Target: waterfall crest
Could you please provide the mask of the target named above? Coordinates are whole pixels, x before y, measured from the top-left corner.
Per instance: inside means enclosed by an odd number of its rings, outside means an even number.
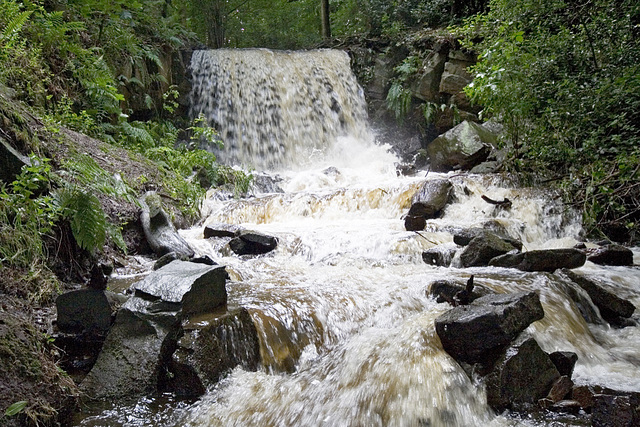
[[[193,84],[191,95],[191,116],[195,117],[202,113],[210,125],[218,130],[225,146],[216,152],[222,162],[263,169],[278,169],[306,163],[311,155],[331,148],[337,138],[347,136],[369,140],[366,127],[367,115],[363,92],[351,70],[348,54],[335,50],[289,51],[273,51],[265,49],[220,49],[194,51],[191,64]]]

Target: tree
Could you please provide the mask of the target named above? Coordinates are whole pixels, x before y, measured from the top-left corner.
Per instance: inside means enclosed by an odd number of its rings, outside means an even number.
[[[329,0],[321,0],[321,32],[323,39],[330,39],[331,37],[330,12]]]

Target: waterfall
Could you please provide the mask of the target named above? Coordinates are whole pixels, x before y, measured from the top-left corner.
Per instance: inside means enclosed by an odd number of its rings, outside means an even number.
[[[579,217],[544,189],[517,188],[501,177],[487,175],[422,173],[414,177],[397,176],[394,165],[397,159],[384,148],[373,144],[367,128],[362,95],[349,69],[347,55],[337,51],[277,52],[262,50],[196,51],[193,61],[194,78],[193,113],[204,112],[211,124],[217,126],[226,144],[222,158],[263,168],[277,168],[280,192],[258,193],[251,197],[232,200],[211,190],[203,208],[203,224],[180,232],[199,255],[205,255],[227,268],[231,280],[227,282],[228,305],[246,307],[258,331],[262,364],[255,373],[238,367],[196,402],[168,402],[147,398],[103,412],[82,425],[140,425],[175,426],[505,426],[584,425],[582,419],[522,419],[494,412],[487,404],[483,383],[472,380],[442,348],[433,321],[452,307],[427,295],[430,282],[443,279],[466,281],[472,273],[476,283],[501,294],[536,290],[546,316],[526,329],[546,352],[571,351],[579,355],[573,378],[577,384],[597,384],[621,390],[640,390],[640,327],[613,329],[606,324],[588,324],[568,294],[565,279],[558,275],[492,267],[453,268],[432,266],[422,261],[422,251],[438,246],[455,248],[452,231],[474,227],[498,228],[523,243],[524,250],[571,247],[577,243],[581,230]],[[420,233],[406,231],[402,220],[422,182],[431,179],[448,179],[452,184],[453,198],[438,218],[429,219]],[[225,222],[278,237],[278,248],[267,255],[237,256],[228,247],[229,238],[203,238],[204,226]],[[625,267],[604,267],[588,262],[575,271],[597,277],[618,294],[640,308],[640,271]],[[486,203],[481,196],[513,201],[508,211]],[[640,252],[634,249],[637,264]]]
[[[342,51],[326,50],[280,52],[263,49],[221,49],[194,51],[191,63],[193,86],[191,94],[191,116],[204,115],[209,125],[217,129],[225,147],[217,151],[221,161],[260,169],[281,168],[307,163],[312,154],[326,150],[332,146],[338,137],[349,136],[366,139],[366,108],[363,92],[351,71],[348,55]]]

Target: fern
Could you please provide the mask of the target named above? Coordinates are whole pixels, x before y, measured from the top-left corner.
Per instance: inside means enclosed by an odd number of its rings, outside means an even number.
[[[93,194],[85,192],[74,186],[68,186],[57,190],[54,195],[58,201],[64,217],[69,220],[74,238],[80,247],[92,253],[98,249],[103,247],[106,241],[107,225],[107,220],[98,198]]]
[[[394,81],[391,86],[387,95],[386,102],[387,100],[387,108],[392,111],[399,122],[402,122],[411,109],[412,94],[410,90],[404,88],[401,82],[397,81]]]
[[[16,35],[22,28],[28,19],[32,12],[33,11],[23,11],[25,12],[17,13],[15,16],[11,17],[9,21],[4,29],[0,34],[0,43],[4,45],[4,48],[8,48],[11,44]]]

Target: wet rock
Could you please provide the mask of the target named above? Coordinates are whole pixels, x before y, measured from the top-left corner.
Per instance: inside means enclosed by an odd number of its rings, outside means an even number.
[[[405,229],[408,231],[420,231],[425,229],[426,225],[426,221],[425,217],[421,216],[417,216],[407,215],[404,220]]]
[[[630,396],[619,396],[604,394],[596,394],[593,399],[592,418],[592,427],[632,427],[640,424],[640,414],[638,413],[637,400],[633,401]]]
[[[453,234],[454,243],[461,246],[467,246],[475,237],[489,235],[494,235],[512,246],[518,250],[522,250],[522,242],[507,236],[502,233],[483,228],[470,228],[468,229],[456,230]],[[495,228],[496,224],[487,224],[488,227]]]
[[[153,270],[157,270],[174,261],[177,260],[187,261],[188,257],[183,256],[181,257],[175,252],[170,252],[168,253],[163,255],[154,263]]]
[[[233,252],[239,255],[255,255],[268,253],[277,247],[277,238],[253,231],[242,231],[238,236],[234,238],[229,242],[229,246]]]
[[[579,414],[582,409],[579,402],[575,400],[562,400],[556,403],[555,403],[548,408],[551,411],[559,413],[571,414],[575,415]]]
[[[412,197],[412,204],[408,213],[409,216],[420,216],[428,219],[437,217],[449,201],[452,185],[450,181],[445,179],[436,179],[425,181],[416,194]]]
[[[30,166],[31,163],[29,158],[21,154],[8,143],[4,138],[0,137],[0,181],[7,183],[13,182],[20,173],[23,166]]]
[[[565,269],[576,268],[584,265],[586,258],[585,254],[577,249],[570,248],[568,249],[558,249],[536,250],[514,254],[506,254],[495,258],[490,261],[488,265],[497,267],[514,268],[528,272],[539,271],[552,272],[558,269]]]
[[[477,299],[469,305],[455,307],[438,317],[435,321],[436,331],[442,343],[444,350],[459,362],[490,364],[500,355],[503,349],[534,321],[542,319],[544,314],[537,292],[519,292],[521,293],[488,295]]]
[[[174,251],[180,257],[184,257],[189,258],[193,256],[194,252],[185,240],[179,235],[167,213],[162,209],[160,198],[156,193],[149,193],[141,200],[142,212],[140,217],[144,233],[150,247],[157,255],[161,256]]]
[[[427,250],[422,253],[422,258],[424,262],[430,265],[435,266],[440,266],[449,267],[454,256],[456,252],[456,248],[437,246]]]
[[[593,302],[598,308],[603,318],[610,322],[619,322],[619,318],[628,318],[632,316],[635,310],[635,306],[630,302],[619,297],[594,281],[569,270],[563,270],[562,273],[572,281],[582,288],[589,296]]]
[[[112,324],[113,316],[119,301],[115,297],[108,294],[104,291],[95,289],[79,289],[62,294],[56,299],[57,319],[57,326],[60,331],[66,333],[80,334],[92,336],[105,336]]]
[[[549,354],[549,357],[556,367],[561,375],[571,378],[576,362],[577,364],[578,357],[576,353],[573,352],[557,351]]]
[[[211,266],[218,265],[218,263],[217,263],[208,256],[204,255],[206,256],[196,257],[189,259],[189,262]]]
[[[547,396],[554,404],[564,399],[572,390],[573,386],[573,382],[569,376],[562,375],[553,384]]]
[[[629,249],[623,246],[614,244],[610,244],[603,246],[596,249],[588,255],[587,259],[592,262],[600,265],[623,266],[628,266],[633,265],[633,252]]]
[[[471,240],[469,244],[465,247],[460,255],[460,262],[462,267],[485,266],[494,258],[512,251],[517,250],[514,246],[506,242],[496,235],[491,233],[485,233],[479,235]]]
[[[171,340],[174,339],[179,327],[178,311],[156,312],[150,310],[152,303],[134,296],[124,304],[106,338],[101,352],[94,366],[80,384],[81,391],[90,399],[120,398],[145,394],[155,392],[158,384],[158,377],[163,361],[170,356]]]
[[[239,234],[241,230],[240,227],[232,224],[220,223],[216,223],[214,224],[210,224],[204,227],[203,236],[206,239],[211,238],[215,238],[228,237],[232,238]]]
[[[448,280],[438,280],[429,285],[428,295],[435,298],[438,303],[448,302],[450,303],[455,300],[455,296],[466,289],[466,285],[461,282],[456,282]],[[481,297],[494,293],[493,291],[481,285],[476,284],[473,288],[469,303]]]
[[[445,172],[459,169],[464,170],[468,170],[481,163],[486,160],[491,150],[496,144],[496,136],[478,124],[469,121],[465,121],[433,140],[427,147],[427,151],[430,159],[431,170],[438,172]]]
[[[204,393],[207,388],[215,384],[229,371],[237,366],[241,366],[245,370],[256,371],[260,363],[260,356],[259,341],[256,328],[248,312],[244,307],[240,309],[225,313],[208,322],[207,326],[185,331],[184,335],[177,341],[177,350],[173,353],[169,369],[171,373],[169,381],[169,389],[182,396],[198,396]]]
[[[575,304],[585,321],[592,324],[603,324],[604,322],[600,315],[599,311],[589,296],[587,292],[569,278],[562,270],[558,270],[553,274],[563,280],[555,281],[554,283],[565,292],[565,293]]]
[[[552,386],[560,375],[548,356],[540,347],[534,339],[525,335],[517,339],[498,360],[492,370],[485,378],[487,393],[487,403],[497,410],[522,408],[535,403],[547,396]]]
[[[224,266],[209,266],[209,265],[176,260],[158,270],[152,272],[141,281],[131,285],[138,295],[142,294],[148,299],[153,299],[154,307],[172,307],[176,310],[181,310],[183,314],[201,313],[212,310],[226,303],[227,296],[225,283],[228,276]]]
[[[253,178],[250,185],[250,193],[255,195],[259,194],[276,193],[284,193],[284,190],[278,185],[283,181],[281,177],[277,175],[271,175],[263,172],[261,173],[252,173]]]

